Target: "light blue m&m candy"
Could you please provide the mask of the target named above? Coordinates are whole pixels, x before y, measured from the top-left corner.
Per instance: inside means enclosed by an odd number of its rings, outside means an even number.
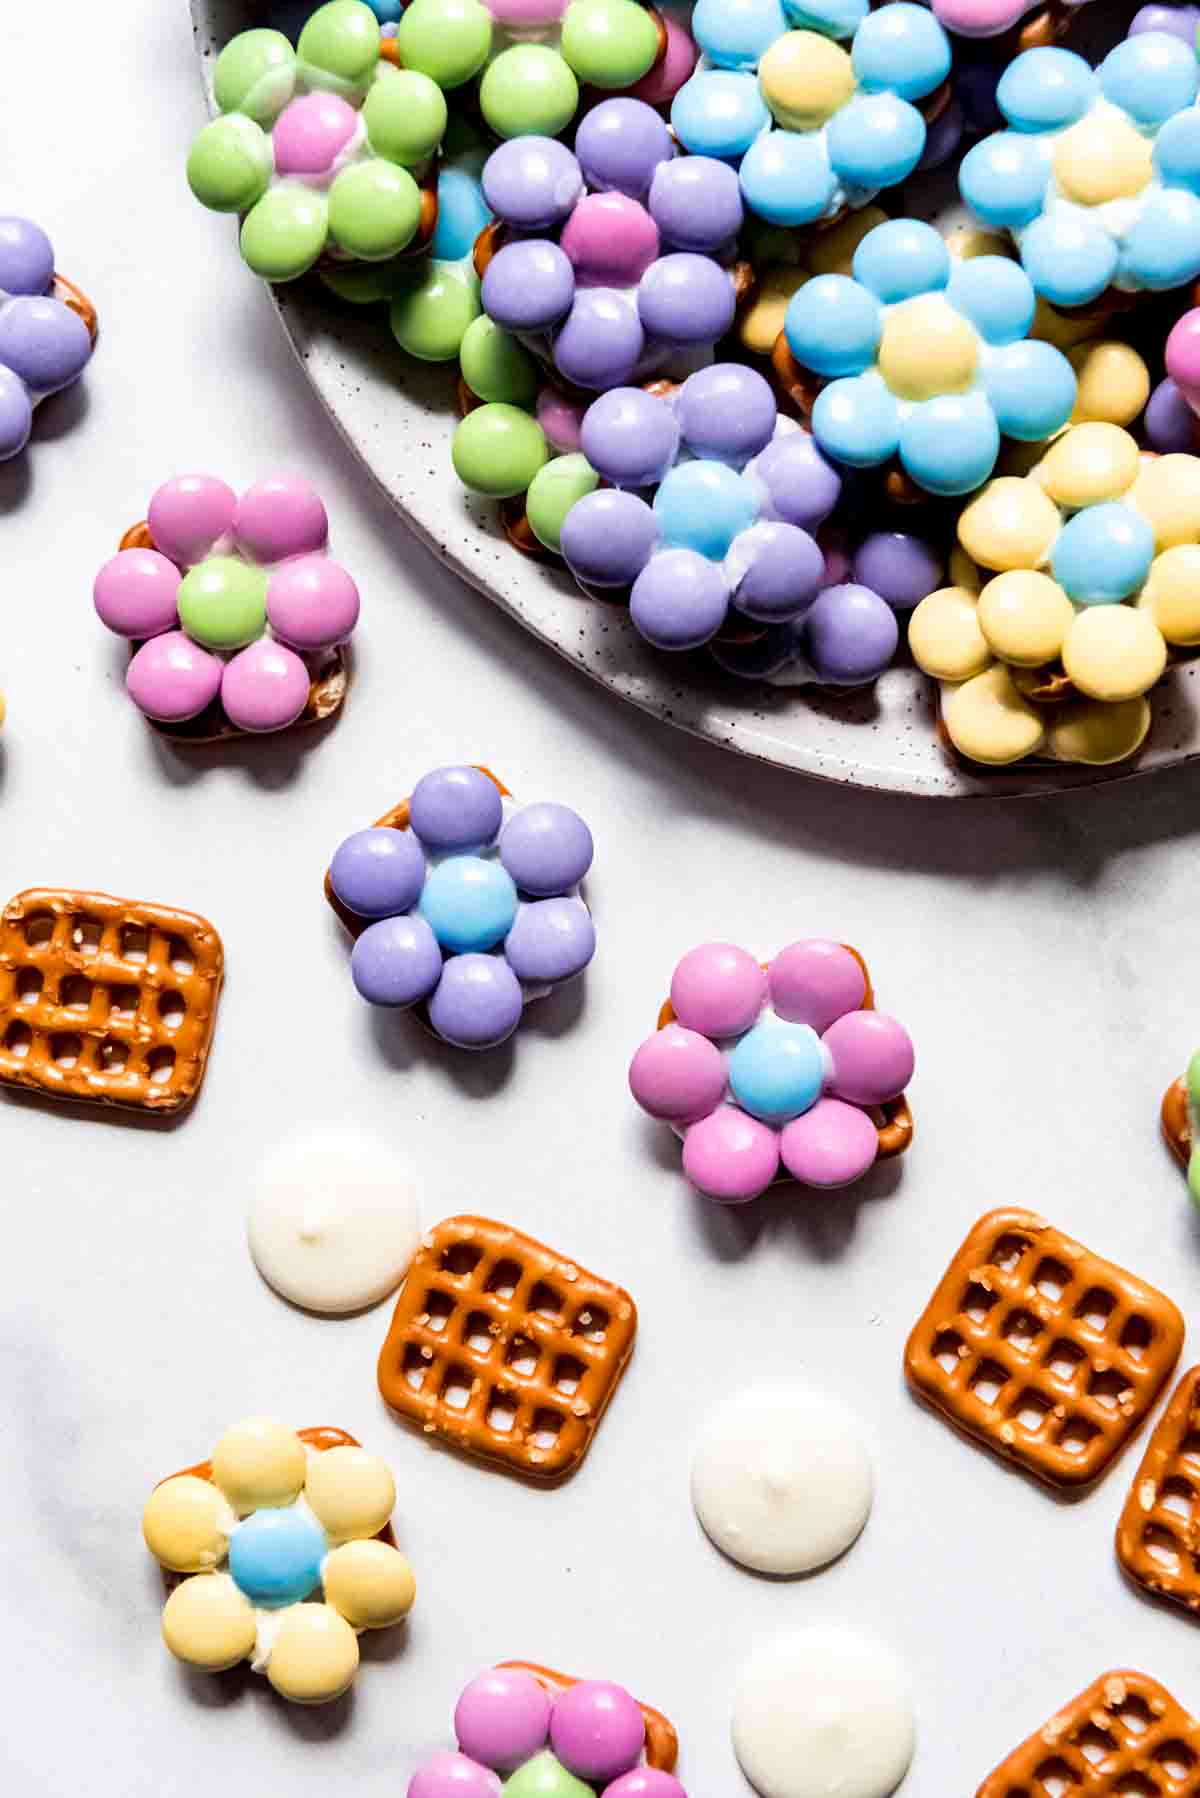
[[[909,102],[889,92],[858,95],[832,117],[826,129],[826,146],[831,164],[840,178],[849,186],[872,193],[905,180],[914,171],[925,149],[926,127],[922,114]]]
[[[988,225],[1016,230],[1030,223],[1040,212],[1050,176],[1049,157],[1041,141],[1012,130],[993,134],[968,151],[959,168],[959,189],[967,205]]]
[[[514,882],[499,862],[471,856],[451,856],[429,872],[418,908],[442,948],[452,954],[486,951],[501,942],[513,925],[517,908],[517,892]]]
[[[471,254],[476,240],[492,216],[483,198],[480,183],[466,171],[455,167],[444,167],[438,175],[438,217],[430,254],[434,260],[457,261]]]
[[[718,67],[730,69],[752,69],[773,42],[789,28],[780,0],[697,0],[691,22],[692,35],[710,61]]]
[[[873,365],[882,337],[883,311],[875,295],[857,281],[839,274],[814,277],[795,293],[786,308],[784,328],[786,340],[797,361],[819,375],[831,378],[858,374]]]
[[[765,133],[756,138],[742,159],[739,175],[744,200],[753,211],[773,225],[796,226],[814,222],[828,212],[836,190],[836,178],[822,144],[815,134],[801,134],[782,129]]]
[[[745,1111],[765,1121],[782,1122],[810,1110],[820,1096],[824,1077],[824,1061],[820,1041],[810,1026],[767,1019],[754,1025],[737,1043],[729,1059],[729,1082],[734,1098]]]
[[[902,422],[899,443],[900,462],[918,485],[933,493],[948,496],[972,491],[991,475],[999,452],[999,430],[993,409],[982,393],[942,395],[917,404]]]
[[[698,72],[679,89],[672,104],[671,123],[680,142],[693,154],[733,159],[743,155],[771,119],[754,75],[717,69]]]
[[[1200,198],[1185,188],[1151,193],[1121,246],[1118,270],[1120,276],[1128,276],[1141,287],[1153,291],[1165,291],[1193,280],[1200,272]]]
[[[1006,121],[1017,130],[1027,132],[1062,129],[1082,118],[1098,92],[1097,76],[1083,57],[1056,47],[1033,48],[1017,56],[1002,74],[996,90],[996,102]]]
[[[946,33],[931,11],[908,0],[897,0],[865,17],[856,33],[852,49],[852,64],[860,85],[867,92],[888,90],[910,101],[929,95],[948,75],[951,67],[951,45]]]
[[[1200,193],[1200,111],[1193,107],[1180,112],[1168,120],[1156,137],[1153,153],[1154,166],[1163,181]]]
[[[950,304],[973,324],[988,343],[1000,345],[1019,341],[1025,337],[1035,316],[1036,297],[1032,283],[1020,264],[1001,256],[979,256],[956,262],[951,274],[947,294]]]
[[[256,1607],[277,1608],[303,1601],[319,1584],[322,1562],[329,1548],[324,1532],[311,1516],[294,1506],[280,1509],[266,1508],[255,1511],[232,1533],[229,1549],[229,1570],[237,1586]]]
[[[1147,580],[1154,555],[1154,534],[1148,522],[1126,505],[1116,501],[1090,506],[1072,516],[1059,535],[1052,554],[1052,574],[1073,602],[1085,605],[1117,603],[1135,594]]]
[[[818,394],[813,410],[813,434],[822,452],[852,467],[874,467],[887,460],[898,448],[901,428],[899,408],[881,376],[872,371],[864,375],[833,381]]]
[[[1129,113],[1138,124],[1153,128],[1195,102],[1200,84],[1195,48],[1166,32],[1145,32],[1126,39],[1109,52],[1097,71],[1103,96]]]
[[[913,219],[897,219],[880,224],[866,234],[855,252],[852,265],[855,279],[870,289],[885,304],[893,304],[922,293],[944,289],[951,278],[951,259],[944,239],[932,226]]]
[[[871,0],[782,0],[789,24],[794,29],[808,29],[836,39],[851,38],[869,14]]]
[[[986,361],[984,386],[1002,434],[1021,441],[1038,442],[1054,434],[1069,420],[1076,399],[1077,383],[1075,372],[1062,352],[1046,342],[1022,339],[1000,348]]]
[[[699,460],[679,464],[668,473],[655,494],[653,509],[664,545],[693,549],[699,554],[717,562],[725,556],[734,538],[753,524],[758,515],[759,499],[755,485],[732,469],[715,461]]]
[[[1118,266],[1117,242],[1098,224],[1077,212],[1063,215],[1046,215],[1035,219],[1021,237],[1021,260],[1037,291],[1057,306],[1071,307],[1089,303],[1107,289]]]

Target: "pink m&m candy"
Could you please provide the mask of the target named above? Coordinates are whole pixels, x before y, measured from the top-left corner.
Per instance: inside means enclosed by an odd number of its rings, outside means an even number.
[[[577,281],[580,286],[626,287],[635,286],[659,254],[659,229],[648,212],[637,202],[616,191],[586,195],[576,205],[562,233],[559,245],[574,267]]]
[[[290,648],[269,638],[261,638],[240,651],[225,665],[220,682],[221,701],[227,716],[237,728],[250,732],[268,732],[285,728],[299,717],[308,701],[311,683],[305,664]]]
[[[195,643],[180,630],[154,636],[140,648],[131,660],[126,675],[127,690],[140,709],[150,717],[162,722],[183,722],[199,715],[216,697],[221,685],[223,666],[219,659]]]
[[[446,1752],[435,1755],[414,1776],[407,1787],[407,1798],[499,1798],[502,1788],[498,1774],[461,1754]]]
[[[790,944],[769,963],[767,978],[770,1001],[778,1016],[790,1022],[807,1024],[822,1035],[837,1018],[862,1006],[867,984],[858,960],[842,944],[825,939],[809,939]]]
[[[93,595],[96,612],[108,629],[121,636],[132,639],[148,638],[173,629],[177,621],[177,594],[181,578],[178,568],[164,556],[151,549],[130,549],[121,551],[101,568],[94,582]]]
[[[765,1124],[729,1104],[722,1104],[707,1117],[691,1125],[684,1137],[682,1163],[685,1174],[705,1195],[729,1203],[741,1203],[757,1197],[772,1183],[778,1171],[780,1155],[778,1135]]]
[[[688,1798],[685,1789],[674,1776],[662,1770],[649,1767],[638,1767],[624,1774],[611,1784],[604,1788],[602,1798]]]
[[[767,976],[751,955],[732,944],[705,944],[688,952],[677,965],[671,983],[670,1000],[679,1023],[708,1037],[734,1036],[751,1027],[767,999]]]
[[[237,503],[232,523],[239,546],[259,562],[274,562],[320,550],[325,546],[328,536],[328,518],[324,505],[315,489],[303,477],[276,474],[249,487]]]
[[[223,481],[209,475],[186,475],[175,478],[159,487],[150,501],[147,520],[153,541],[162,554],[184,568],[205,559],[219,538],[231,530],[238,497]]]
[[[454,1715],[455,1732],[462,1752],[475,1760],[507,1772],[515,1769],[545,1746],[550,1724],[552,1702],[548,1692],[532,1674],[513,1668],[494,1668],[474,1678],[461,1694]]]
[[[551,448],[562,455],[579,451],[582,417],[586,408],[571,400],[556,388],[545,387],[538,394],[535,414]]]
[[[267,616],[272,629],[281,640],[299,650],[316,650],[342,643],[352,634],[359,615],[359,592],[353,580],[340,565],[321,555],[309,555],[286,561],[270,575],[267,590]]]
[[[488,9],[499,24],[518,29],[546,26],[558,22],[566,11],[568,0],[485,0]]]
[[[700,52],[683,21],[664,11],[661,15],[666,30],[667,42],[665,53],[630,91],[633,96],[654,107],[665,106],[693,73]]]
[[[1172,329],[1166,341],[1165,360],[1167,373],[1181,391],[1193,412],[1200,413],[1200,308],[1195,308],[1182,315]]]
[[[570,1772],[589,1780],[609,1780],[631,1768],[640,1756],[645,1740],[645,1720],[639,1705],[624,1688],[606,1681],[582,1681],[564,1691],[554,1702],[550,1723],[551,1746],[561,1762]]]
[[[315,92],[291,101],[280,115],[271,134],[276,174],[281,175],[320,175],[328,171],[356,133],[359,115],[347,102],[335,94]]]
[[[681,1123],[695,1121],[708,1115],[723,1101],[726,1084],[725,1062],[717,1046],[706,1037],[672,1022],[646,1040],[635,1054],[629,1073],[630,1088],[639,1105],[653,1117]]]
[[[835,1098],[822,1098],[807,1112],[786,1124],[780,1136],[780,1150],[783,1164],[795,1178],[816,1188],[837,1188],[858,1179],[874,1163],[878,1152],[878,1133],[870,1117],[858,1107]]]
[[[838,1019],[825,1033],[822,1040],[832,1059],[834,1073],[829,1085],[834,1094],[857,1105],[880,1105],[902,1093],[914,1069],[914,1050],[908,1034],[896,1020],[874,1011],[857,1011]]]

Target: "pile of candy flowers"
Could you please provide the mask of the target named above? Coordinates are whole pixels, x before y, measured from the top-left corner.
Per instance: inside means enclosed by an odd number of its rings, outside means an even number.
[[[922,604],[915,661],[933,679],[945,752],[969,763],[1129,760],[1153,727],[1152,687],[1200,638],[1160,597],[1200,538],[1188,495],[1200,486],[1194,374],[1184,345],[1173,369],[1164,349],[1200,278],[1200,87],[1194,7],[1095,10],[959,0],[938,3],[799,0],[331,0],[314,10],[282,0],[263,27],[232,40],[215,64],[216,117],[193,144],[187,175],[201,203],[239,216],[242,257],[266,281],[317,280],[328,303],[375,309],[399,354],[452,365],[459,415],[450,457],[460,482],[498,506],[498,526],[523,553],[567,566],[586,599],[618,603],[654,654],[695,655],[744,680],[845,691],[874,683],[908,650],[909,621]],[[1126,431],[1139,454],[1169,457],[1179,517],[1144,519],[1157,563],[1115,589],[1064,580],[1059,567],[1080,505],[1091,513],[1079,534],[1100,540],[1108,494],[1056,492],[1057,532],[979,570],[959,521],[1000,483],[1039,478],[1061,433],[1088,424]],[[999,623],[997,575],[1023,575],[1019,645]],[[948,183],[956,183],[969,223],[939,228]],[[1136,613],[1151,613],[1166,653],[1153,658]],[[1141,490],[1128,482],[1119,497],[1135,533]],[[1078,651],[1103,636],[1102,680]],[[1101,628],[1081,613],[1101,605],[1128,615]],[[1050,623],[1027,629],[1035,589]]]

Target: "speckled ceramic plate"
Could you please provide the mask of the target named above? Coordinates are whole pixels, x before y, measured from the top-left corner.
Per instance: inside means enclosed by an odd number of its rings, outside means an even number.
[[[831,699],[724,677],[703,658],[658,656],[635,633],[623,608],[584,599],[565,574],[521,556],[503,537],[493,505],[473,500],[458,487],[450,467],[454,380],[450,368],[421,365],[401,356],[388,333],[381,308],[349,313],[304,283],[275,291],[279,314],[308,378],[346,439],[413,530],[449,567],[578,667],[622,698],[665,720],[742,754],[827,780],[918,795],[954,797],[1041,793],[1122,778],[1200,758],[1200,662],[1172,672],[1155,693],[1152,734],[1136,762],[1112,769],[1022,767],[978,775],[952,761],[935,738],[932,685],[912,667],[895,667],[868,691]],[[212,64],[221,47],[237,32],[264,22],[261,0],[191,0],[197,45],[210,102]]]

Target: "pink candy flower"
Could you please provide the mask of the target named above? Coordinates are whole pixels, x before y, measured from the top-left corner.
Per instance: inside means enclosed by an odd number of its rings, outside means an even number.
[[[761,1194],[781,1173],[813,1187],[835,1188],[856,1181],[878,1158],[903,1152],[912,1133],[902,1094],[915,1065],[912,1043],[900,1023],[876,1011],[865,966],[849,947],[824,939],[804,939],[787,946],[764,968],[746,950],[727,944],[706,944],[687,953],[675,969],[662,1024],[633,1057],[628,1079],[635,1099],[650,1115],[669,1121],[683,1140],[683,1169],[697,1189],[718,1200],[738,1204]]]

